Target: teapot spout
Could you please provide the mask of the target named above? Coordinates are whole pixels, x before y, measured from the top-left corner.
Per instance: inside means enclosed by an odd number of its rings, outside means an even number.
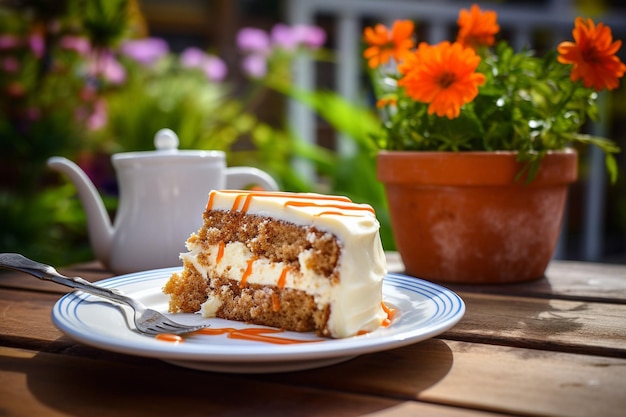
[[[82,169],[78,165],[64,157],[52,157],[48,159],[47,164],[51,169],[61,172],[67,175],[77,188],[80,200],[87,215],[89,239],[96,258],[102,262],[105,266],[109,266],[110,262],[113,237],[113,227],[109,216],[106,210],[103,202],[93,183]]]

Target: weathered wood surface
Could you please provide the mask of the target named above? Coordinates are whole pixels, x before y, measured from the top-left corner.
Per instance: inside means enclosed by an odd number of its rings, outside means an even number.
[[[202,402],[211,399],[212,408],[206,408],[207,415],[218,415],[230,407],[240,406],[241,400],[267,412],[292,412],[296,415],[320,415],[326,413],[337,415],[356,415],[394,407],[401,401],[414,401],[473,410],[480,410],[513,415],[622,416],[626,401],[623,397],[623,382],[626,377],[626,360],[452,341],[434,339],[389,351],[362,356],[345,363],[326,368],[282,374],[258,375],[232,375],[200,372],[173,367],[157,360],[127,357],[122,360],[115,354],[93,355],[87,347],[78,356],[70,349],[55,353],[0,347],[0,375],[3,382],[19,376],[13,383],[2,384],[0,405],[18,408],[32,406],[31,402],[17,403],[6,400],[37,395],[56,400],[58,406],[65,404],[95,412],[102,404],[126,391],[138,401],[143,400],[171,413],[177,404],[170,399],[186,399],[199,406]],[[299,414],[295,412],[297,406],[305,397],[307,406]],[[275,402],[270,409],[262,407],[264,397]],[[244,413],[252,409],[238,407]],[[153,387],[151,391],[141,385]]]
[[[550,263],[543,278],[529,282],[513,284],[495,285],[481,284],[483,285],[440,284],[457,292],[487,293],[494,294],[514,295],[543,298],[552,298],[619,303],[626,303],[626,265],[608,264],[558,260]],[[389,271],[397,273],[403,273],[404,267],[398,253],[387,253]]]
[[[329,415],[348,416],[370,414],[380,417],[419,415],[474,417],[494,415],[569,416],[622,416],[626,407],[624,384],[626,380],[626,266],[553,262],[544,279],[532,283],[498,286],[448,286],[459,293],[467,305],[466,315],[455,327],[436,338],[401,348],[361,356],[345,363],[308,371],[261,375],[234,375],[196,371],[175,367],[158,360],[114,353],[76,343],[53,326],[50,315],[53,305],[69,289],[15,272],[0,272],[0,400],[0,414],[9,416],[128,415],[148,414],[153,415]],[[112,276],[94,263],[60,271],[95,281]]]

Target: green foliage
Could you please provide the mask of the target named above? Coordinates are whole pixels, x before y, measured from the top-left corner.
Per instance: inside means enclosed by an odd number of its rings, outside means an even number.
[[[153,150],[154,135],[160,128],[169,128],[175,131],[180,138],[180,149],[207,149],[228,150],[241,136],[250,132],[256,122],[255,118],[246,112],[242,103],[232,98],[231,93],[226,85],[209,82],[200,71],[182,69],[175,56],[169,55],[149,68],[128,59],[123,60],[129,76],[123,85],[108,92],[106,97],[108,105],[108,123],[106,128],[96,134],[111,144],[110,152]]]
[[[76,160],[81,153],[99,146],[95,137],[89,137],[86,118],[78,115],[91,113],[94,104],[83,96],[85,85],[85,57],[76,51],[62,46],[62,37],[84,35],[87,25],[91,34],[98,37],[98,44],[102,47],[113,45],[126,31],[126,0],[97,0],[93,1],[65,0],[56,2],[44,1],[11,2],[0,7],[0,32],[10,44],[0,51],[0,60],[4,63],[0,73],[0,162],[2,172],[0,179],[0,251],[13,251],[58,265],[77,262],[93,258],[87,240],[84,211],[75,196],[76,190],[73,185],[60,182],[46,167],[45,163],[50,156],[63,155]],[[106,200],[110,207],[115,207],[115,201]]]
[[[5,190],[0,190],[0,247],[2,252],[18,252],[42,261],[62,265],[88,260],[93,257],[87,238],[85,226],[86,220],[85,213],[81,204],[75,197],[76,189],[71,183],[60,186],[43,188],[33,195],[26,195]],[[108,208],[114,209],[115,201],[106,198],[105,202]]]
[[[371,71],[376,95],[380,97],[391,96],[396,97],[395,105],[383,107],[383,130],[376,137],[376,143],[381,149],[396,150],[442,151],[492,151],[496,150],[517,151],[521,161],[531,162],[531,172],[535,171],[543,155],[549,150],[560,150],[576,144],[592,144],[601,148],[607,155],[607,168],[613,182],[617,175],[617,166],[613,154],[619,152],[617,145],[610,140],[579,134],[589,120],[596,121],[598,117],[596,102],[599,93],[569,79],[571,68],[558,62],[556,51],[551,51],[542,57],[535,56],[532,51],[525,50],[517,53],[505,42],[500,42],[493,51],[482,50],[482,59],[477,71],[487,76],[485,84],[479,88],[479,94],[473,101],[463,106],[459,117],[452,119],[427,114],[428,103],[418,102],[407,96],[403,89],[397,87],[397,75],[386,74],[381,68]]]
[[[82,20],[85,33],[92,43],[96,48],[109,47],[114,45],[124,37],[128,35],[130,22],[129,15],[129,0],[90,0],[78,4],[82,11]]]

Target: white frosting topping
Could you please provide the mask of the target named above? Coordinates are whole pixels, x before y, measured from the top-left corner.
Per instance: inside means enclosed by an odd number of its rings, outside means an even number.
[[[319,306],[330,304],[331,310],[328,327],[333,337],[347,337],[356,335],[362,331],[368,332],[377,329],[387,316],[382,307],[382,280],[386,272],[386,262],[379,234],[379,224],[371,207],[365,204],[355,204],[345,197],[339,197],[316,194],[301,194],[278,192],[256,192],[227,190],[210,192],[207,209],[242,211],[251,214],[269,217],[301,225],[311,225],[322,231],[334,234],[341,241],[342,253],[338,266],[341,281],[336,283],[305,268],[307,252],[300,254],[301,271],[288,271],[283,286],[304,291],[312,295]],[[247,282],[276,286],[285,267],[282,263],[273,263],[261,258],[252,260],[253,255],[243,243],[234,242],[224,245],[222,261],[207,266],[201,265],[196,258],[201,251],[200,244],[188,242],[189,253],[181,254],[182,258],[192,263],[205,276],[217,274],[239,280],[250,264],[252,273],[247,278]],[[214,315],[219,305],[210,298],[200,311],[206,316]],[[202,255],[214,260],[217,256],[219,245],[215,245]]]

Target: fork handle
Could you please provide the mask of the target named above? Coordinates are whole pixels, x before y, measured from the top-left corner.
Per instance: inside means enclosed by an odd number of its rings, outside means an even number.
[[[95,285],[79,277],[68,277],[58,273],[54,267],[34,261],[20,254],[14,253],[0,253],[0,267],[6,268],[26,273],[42,280],[46,280],[72,288],[76,289],[117,302],[126,304],[134,308],[136,308],[136,301],[113,290]]]

